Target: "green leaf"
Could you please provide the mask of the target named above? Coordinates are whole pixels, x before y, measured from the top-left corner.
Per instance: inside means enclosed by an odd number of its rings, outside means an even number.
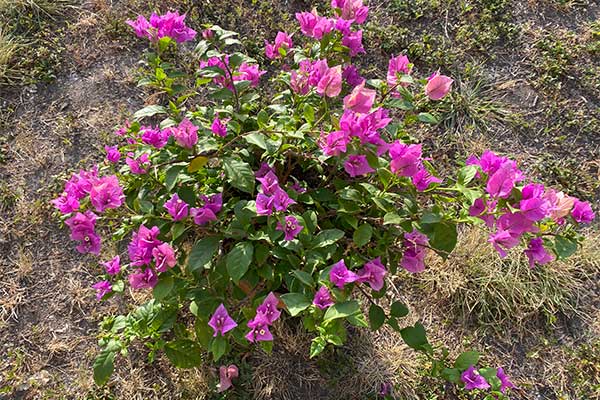
[[[311,123],[315,121],[315,115],[314,108],[309,104],[305,104],[303,110],[303,115],[307,122]]]
[[[401,318],[407,316],[409,313],[407,306],[403,303],[399,301],[395,301],[391,306],[391,315],[397,318]]]
[[[236,284],[237,284],[247,271],[252,260],[254,248],[251,242],[239,242],[232,249],[227,256],[226,261],[226,267],[229,275]]]
[[[492,387],[491,389],[495,391],[499,391],[502,384],[498,377],[497,376],[497,368],[482,368],[477,370],[478,373],[483,376],[486,380]],[[492,400],[496,400],[496,397],[493,397]]]
[[[312,340],[312,341],[310,349],[310,358],[312,358],[316,356],[322,352],[325,349],[326,345],[326,340],[321,337],[317,337]]]
[[[403,328],[400,332],[402,338],[407,345],[412,348],[416,350],[423,350],[425,345],[429,344],[428,343],[425,330],[421,323],[417,322],[413,327],[409,327]]]
[[[391,99],[386,102],[386,106],[394,108],[398,108],[405,111],[413,110],[415,108],[413,103],[411,101],[403,99]]]
[[[335,345],[336,346],[342,346],[343,344],[343,340],[339,335],[331,334],[325,337],[327,343],[330,343]]]
[[[133,118],[135,121],[139,121],[144,118],[158,114],[165,114],[169,111],[163,106],[157,105],[150,105],[141,109],[134,113]]]
[[[214,331],[212,329],[207,323],[207,322],[203,320],[198,318],[195,323],[195,329],[196,337],[201,346],[208,350],[209,343],[213,336]]]
[[[163,69],[161,68],[157,68],[155,71],[155,75],[157,79],[157,80],[161,81],[167,78],[167,76]]]
[[[215,337],[214,338],[211,344],[210,352],[214,355],[213,356],[215,362],[219,360],[226,352],[227,348],[227,342],[225,338],[221,335],[220,334]]]
[[[264,110],[261,110],[257,115],[257,121],[259,128],[263,129],[263,128],[267,127],[270,117],[268,113]]]
[[[384,220],[383,225],[396,224],[396,225],[400,224],[406,220],[406,218],[402,217],[396,213],[392,212],[389,212],[384,215]]]
[[[216,236],[210,236],[202,239],[197,242],[193,247],[190,253],[188,260],[188,269],[193,272],[203,267],[210,262],[215,253],[219,247],[221,238]]]
[[[324,321],[328,321],[347,317],[357,313],[361,310],[358,303],[355,299],[350,301],[343,302],[341,303],[337,303],[327,309],[324,317]]]
[[[205,52],[209,49],[210,45],[209,44],[206,40],[201,40],[196,46],[194,50],[194,53],[195,51],[197,57],[199,57],[203,56]]]
[[[181,368],[191,368],[200,366],[202,362],[202,358],[201,354],[202,350],[200,346],[196,342],[189,339],[181,339],[166,343],[164,350],[167,356],[174,366]]]
[[[459,383],[460,381],[460,377],[461,373],[458,369],[454,368],[444,368],[441,372],[441,377],[447,381],[454,383]]]
[[[208,66],[206,67],[205,67],[200,70],[200,74],[204,77],[215,78],[215,77],[224,76],[226,75],[226,71],[223,69],[219,67],[215,66]]]
[[[312,210],[307,210],[309,211],[304,212],[302,216],[305,223],[305,227],[308,232],[308,233],[313,234],[316,229],[318,223],[317,216],[316,212]]]
[[[483,193],[479,190],[467,188],[458,184],[460,185],[457,185],[458,190],[462,193],[469,202],[469,206],[470,205],[474,203],[476,199],[481,198]]]
[[[468,165],[466,166],[461,168],[458,173],[457,177],[458,183],[462,185],[466,185],[472,181],[476,175],[478,171],[478,170],[477,166],[473,165]]]
[[[379,305],[371,304],[369,311],[369,319],[372,330],[377,330],[384,324],[386,316],[384,311]]]
[[[210,96],[213,100],[224,101],[233,99],[233,92],[228,88],[222,88],[211,93]]]
[[[421,223],[424,224],[435,224],[441,221],[442,217],[439,213],[425,212],[421,218]]]
[[[167,36],[164,36],[158,40],[158,44],[160,52],[162,52],[166,51],[171,43],[174,43],[171,37]]]
[[[359,247],[361,247],[369,243],[372,237],[373,229],[370,224],[366,223],[358,228],[354,233],[353,238],[355,244]]]
[[[436,124],[439,122],[436,117],[429,113],[419,113],[417,117],[418,117],[419,121],[430,124]]]
[[[124,289],[124,282],[123,280],[119,280],[115,282],[114,282],[112,286],[112,288],[113,292],[120,293],[122,293]]]
[[[267,146],[264,135],[259,133],[251,133],[253,134],[245,135],[244,138],[248,143],[253,144],[260,148],[264,150],[267,150]]]
[[[577,251],[577,243],[575,240],[559,235],[555,236],[555,249],[559,259],[567,258],[573,254]]]
[[[111,346],[109,345],[99,353],[95,360],[93,364],[93,375],[95,383],[99,386],[103,386],[108,380],[112,374],[114,370],[114,360],[117,350],[116,346]]]
[[[273,341],[259,341],[261,349],[265,351],[267,354],[271,354],[273,349]]]
[[[233,53],[229,58],[229,63],[230,67],[234,70],[243,63],[244,59],[245,58],[243,54],[239,53]]]
[[[291,272],[296,278],[300,280],[303,284],[311,288],[314,287],[314,281],[311,275],[311,274],[308,273],[304,271],[299,270],[295,270]]]
[[[354,314],[347,317],[347,321],[351,324],[357,327],[364,328],[369,328],[369,325],[364,315],[360,312],[355,314]]]
[[[460,354],[457,358],[454,363],[454,367],[462,371],[466,370],[472,365],[476,365],[479,360],[480,356],[479,352],[473,351],[467,351]]]
[[[183,223],[176,223],[172,225],[171,230],[172,239],[175,240],[181,236],[186,230],[187,228],[185,224]]]
[[[399,326],[397,321],[395,317],[391,317],[385,322],[390,326],[397,332],[401,332],[401,328]]]
[[[291,316],[295,316],[299,314],[299,313],[303,311],[311,305],[311,301],[305,297],[302,293],[289,293],[281,295],[281,299],[285,304]]]
[[[174,284],[174,278],[170,275],[160,277],[159,281],[153,289],[153,295],[156,300],[160,301],[166,297],[170,293],[173,288]]]
[[[453,251],[457,243],[457,228],[456,224],[448,221],[443,221],[433,224],[422,224],[424,230],[429,239],[430,246],[439,251],[440,255],[445,258]]]
[[[391,171],[385,168],[377,168],[377,173],[381,181],[385,187],[388,187],[393,181],[396,177]]]
[[[318,233],[316,237],[312,240],[312,248],[320,248],[328,246],[335,243],[343,237],[345,233],[338,229],[327,229],[329,230],[324,230]]]
[[[136,200],[140,210],[144,213],[147,214],[151,214],[153,210],[154,206],[153,206],[152,202],[145,200],[138,200],[140,199]]]
[[[232,186],[242,191],[253,194],[255,182],[255,176],[249,164],[240,160],[232,158],[226,158],[223,162],[225,173]]]
[[[177,165],[173,166],[168,169],[165,175],[165,185],[168,191],[171,191],[175,186],[177,182],[177,179],[181,170],[184,166]]]
[[[209,159],[207,157],[201,156],[197,156],[190,162],[187,168],[187,171],[191,173],[195,172],[199,170],[207,164]]]

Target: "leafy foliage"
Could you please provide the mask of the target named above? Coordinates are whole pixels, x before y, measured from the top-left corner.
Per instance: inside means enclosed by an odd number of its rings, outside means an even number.
[[[285,309],[315,335],[309,355],[316,358],[328,345],[341,346],[346,338],[348,325],[376,330],[387,324],[397,331],[408,346],[426,355],[432,366],[431,374],[458,384],[464,374],[480,375],[471,369],[480,360],[477,352],[462,353],[452,365],[445,350],[440,358],[420,322],[402,327],[409,307],[395,300],[386,312],[387,276],[421,272],[430,249],[445,259],[455,249],[461,225],[487,225],[492,231],[489,240],[502,254],[522,243],[530,243],[526,253],[533,265],[573,254],[582,238],[574,228],[594,217],[584,203],[528,182],[513,161],[488,151],[443,180],[408,133],[415,125],[439,123],[427,104],[447,96],[453,80],[437,72],[426,79],[417,79],[406,56],[392,58],[386,81],[362,78],[351,63],[351,57],[364,51],[361,40],[342,29],[334,29],[333,21],[307,12],[298,17],[304,34],[318,40],[295,48],[286,33],[267,46],[268,59],[286,58],[295,68],[282,68],[271,76],[269,94],[256,89],[264,73],[254,59],[238,51],[241,46],[236,33],[212,25],[189,56],[199,60],[200,69],[181,65],[178,43],[192,39],[196,33],[183,26],[167,35],[164,31],[183,21],[177,13],[129,22],[138,36],[149,38],[152,49],[146,53],[146,69],[138,84],[165,95],[163,104],[149,105],[133,114],[134,121],[117,131],[123,143],[107,150],[108,158],[102,167],[75,175],[54,204],[64,215],[80,253],[101,253],[101,239],[96,225],[104,227],[118,243],[130,235],[127,265],[106,264],[106,279],[94,286],[102,299],[124,290],[125,275],[132,290],[152,289],[153,299],[126,316],[108,317],[103,324],[100,343],[104,348],[93,366],[96,383],[104,384],[112,373],[114,357],[134,340],[142,339],[150,349],[150,362],[162,350],[176,367],[195,368],[211,355],[215,362],[258,341],[266,352],[272,349],[273,336],[269,329]],[[309,22],[312,17],[330,27],[319,33]],[[396,110],[399,118],[393,123],[387,108]],[[491,376],[493,395],[502,396]],[[542,239],[555,235],[555,242]],[[368,300],[368,321],[364,312]]]

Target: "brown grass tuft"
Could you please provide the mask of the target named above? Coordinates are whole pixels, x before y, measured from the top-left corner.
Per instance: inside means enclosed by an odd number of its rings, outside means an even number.
[[[427,271],[414,277],[420,285],[436,299],[436,306],[441,305],[449,310],[451,318],[468,322],[477,321],[479,325],[501,327],[510,324],[518,330],[528,321],[543,319],[552,325],[560,315],[576,315],[590,321],[583,306],[594,294],[590,284],[596,280],[600,271],[600,250],[597,246],[598,235],[593,235],[587,239],[582,249],[568,259],[553,262],[544,266],[529,267],[526,256],[515,248],[506,259],[501,259],[492,247],[482,237],[481,231],[471,230],[464,233],[452,256],[445,261],[433,256]]]
[[[405,345],[400,337],[390,329],[385,328],[375,333],[360,329],[349,328],[348,342],[341,348],[328,348],[323,355],[312,360],[308,356],[312,334],[305,332],[300,325],[292,326],[288,324],[277,324],[274,330],[275,347],[271,355],[262,352],[253,354],[250,362],[253,366],[252,389],[256,399],[270,399],[287,400],[303,398],[341,400],[370,398],[379,390],[381,383],[388,381],[396,385],[396,394],[403,398],[415,398],[415,388],[418,367],[414,352]]]

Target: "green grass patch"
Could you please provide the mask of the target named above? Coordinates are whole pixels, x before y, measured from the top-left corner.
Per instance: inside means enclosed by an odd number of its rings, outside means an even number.
[[[65,45],[61,42],[63,21],[64,16],[73,5],[72,0],[0,0],[0,20],[6,21],[0,33],[0,86],[27,84],[43,81],[52,81],[55,77],[55,72],[60,63],[60,55]]]

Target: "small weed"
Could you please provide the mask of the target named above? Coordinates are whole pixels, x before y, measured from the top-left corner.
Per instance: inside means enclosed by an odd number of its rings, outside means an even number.
[[[568,366],[569,374],[572,378],[572,387],[575,392],[576,398],[587,399],[589,394],[593,393],[600,394],[600,340],[597,340],[592,343],[581,345],[572,352],[573,359]]]
[[[547,35],[536,42],[535,47],[538,51],[540,56],[536,61],[534,67],[538,74],[540,84],[552,86],[560,86],[561,79],[565,78],[571,71],[571,66],[574,59],[573,54],[574,49],[568,44],[559,38],[551,35]]]
[[[590,0],[547,0],[550,4],[550,5],[556,8],[561,10],[568,11],[578,8],[584,8],[590,6]]]
[[[497,101],[496,93],[492,84],[481,72],[481,67],[476,66],[465,69],[464,75],[457,75],[451,93],[452,101],[445,103],[447,108],[443,111],[442,118],[445,127],[452,132],[466,132],[473,131],[485,133],[494,123],[507,123],[510,118],[510,112],[504,108],[502,104]]]
[[[409,32],[408,28],[395,25],[383,25],[373,22],[369,22],[365,27],[365,40],[372,44],[374,47],[378,47],[388,54],[399,53],[406,45],[408,41],[408,36]]]
[[[552,155],[543,155],[535,164],[535,171],[552,185],[556,187],[569,192],[578,197],[585,199],[591,199],[600,188],[600,165],[591,163],[582,164],[577,157],[573,158],[559,159]]]
[[[473,4],[465,3],[462,8],[463,12],[462,21],[465,21],[459,25],[456,32],[456,39],[467,48],[487,53],[491,47],[507,42],[514,42],[518,37],[520,30],[517,24],[515,24],[511,11],[511,4],[510,0],[480,0]],[[489,54],[490,58],[494,58],[494,54]]]
[[[407,47],[408,51],[408,55],[410,59],[429,65],[436,66],[433,68],[438,68],[449,69],[462,55],[461,49],[453,49],[443,34],[424,33],[422,36],[412,39]]]
[[[11,189],[8,184],[4,182],[0,182],[0,212],[6,211],[14,207],[16,203],[20,196]]]
[[[39,81],[52,81],[55,77],[55,71],[60,62],[60,57],[63,47],[61,40],[63,33],[57,25],[61,25],[60,19],[72,5],[72,0],[0,0],[0,19],[6,22],[0,33],[0,85],[30,84]]]
[[[436,11],[440,9],[443,4],[440,0],[392,0],[389,9],[403,19],[412,20],[417,20],[431,15]]]
[[[6,361],[8,365],[9,369],[5,371],[4,370],[0,376],[5,385],[0,388],[0,393],[11,393],[14,389],[22,380],[20,370],[24,365],[26,358],[25,354],[22,349],[18,349],[8,351],[7,359]]]

